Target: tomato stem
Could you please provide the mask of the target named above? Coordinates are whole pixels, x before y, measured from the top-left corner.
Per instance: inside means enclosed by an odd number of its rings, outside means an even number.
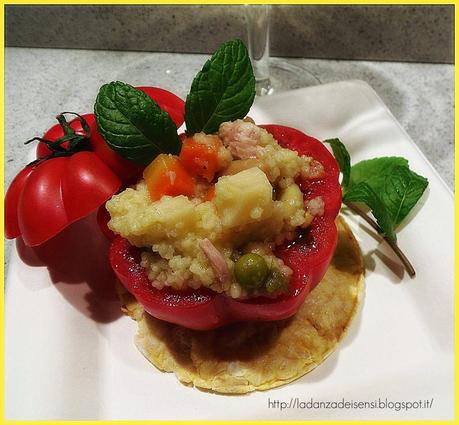
[[[70,114],[75,115],[79,119],[83,129],[85,132],[86,137],[90,138],[90,129],[89,125],[86,120],[83,116],[79,114],[74,112],[70,112],[66,111],[67,112],[61,112],[60,116],[61,115]]]
[[[49,155],[39,158],[28,165],[37,165],[51,158],[59,157],[70,156],[77,152],[87,150],[91,150],[90,139],[90,128],[83,116],[73,112],[63,112],[55,117],[64,131],[64,135],[55,141],[48,140],[40,137],[35,137],[25,142],[25,145],[35,141],[45,144],[50,151]],[[65,118],[65,114],[72,114],[77,116],[80,122],[84,132],[84,134],[78,134],[70,125]],[[69,144],[66,146],[61,146],[65,143]]]
[[[74,130],[71,128],[64,115],[62,114],[60,114],[56,116],[56,118],[64,131],[64,137],[69,136],[75,134]]]
[[[373,220],[362,210],[354,204],[350,202],[343,202],[348,208],[361,217],[375,230],[381,235],[391,248],[398,257],[405,268],[405,269],[411,278],[414,278],[416,274],[415,270],[411,263],[395,241],[389,239],[384,236],[380,228],[377,223]]]

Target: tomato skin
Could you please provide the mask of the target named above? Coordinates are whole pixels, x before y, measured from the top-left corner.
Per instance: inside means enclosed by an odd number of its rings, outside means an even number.
[[[21,170],[12,182],[5,196],[5,235],[9,240],[21,236],[27,246],[37,246],[51,238],[73,222],[91,213],[103,204],[123,186],[135,182],[145,168],[125,159],[110,149],[98,130],[94,114],[85,114],[81,116],[89,126],[90,138],[90,151],[80,151],[69,156],[53,157],[28,166]],[[174,94],[162,89],[147,87],[139,88],[155,100],[161,108],[169,112],[178,128],[184,121],[184,102]],[[54,143],[64,135],[64,130],[60,124],[56,124],[44,134],[43,139]],[[81,120],[78,116],[68,124],[77,134],[85,136],[87,132],[83,129]],[[39,143],[37,147],[37,160],[47,157],[52,153],[45,143]],[[60,146],[68,148],[68,141]],[[107,229],[107,236],[111,232]]]
[[[125,159],[119,155],[109,147],[98,130],[94,114],[82,114],[90,129],[90,141],[93,152],[105,163],[111,168],[113,172],[119,176],[121,180],[127,184],[134,180],[136,180],[143,170],[143,167]],[[64,135],[61,125],[57,124],[52,127],[44,134],[43,138],[50,141],[54,142]],[[74,129],[77,134],[85,135],[80,119],[78,117],[69,122],[70,127]],[[43,143],[39,143],[37,147],[37,158],[43,158],[51,153],[47,146]],[[65,147],[69,144],[66,142],[61,146]]]
[[[125,159],[109,147],[98,130],[95,115],[91,113],[81,115],[86,121],[90,129],[90,141],[92,149],[100,159],[108,165],[121,179],[127,185],[135,182],[141,174],[144,167],[134,163]],[[174,94],[166,90],[154,87],[150,87],[142,86],[137,88],[145,93],[153,99],[164,111],[168,112],[174,122],[178,128],[184,123],[184,101]],[[53,142],[61,138],[64,134],[63,128],[58,124],[51,127],[42,138]],[[78,117],[69,122],[70,127],[74,129],[77,134],[85,135],[80,119]],[[38,143],[36,154],[37,158],[42,158],[50,154],[50,151],[44,143]],[[69,143],[63,143],[62,146],[66,147]]]
[[[90,125],[91,133],[91,143],[93,151],[103,162],[109,166],[116,175],[118,175],[125,184],[129,184],[136,181],[141,174],[144,167],[125,159],[109,147],[104,139],[97,129],[97,125],[94,114],[88,114],[88,124]]]
[[[7,239],[13,239],[21,235],[18,219],[17,209],[22,190],[31,173],[34,171],[33,167],[24,167],[16,176],[11,183],[6,193],[4,202],[5,212],[5,235]]]
[[[5,197],[5,211],[8,211],[5,223],[7,238],[22,236],[24,243],[28,246],[36,246],[47,241],[73,222],[91,213],[118,191],[121,181],[101,159],[91,152],[84,151],[65,157],[53,158],[34,165],[30,165],[24,168],[10,186]]]
[[[185,109],[185,102],[180,98],[173,93],[161,88],[156,87],[142,86],[135,87],[142,91],[152,98],[160,106],[162,110],[166,111],[170,116],[178,128],[182,125],[184,121]]]
[[[335,222],[341,203],[341,189],[339,183],[339,168],[334,158],[321,142],[295,129],[274,125],[261,126],[266,128],[278,141],[281,145],[297,151],[302,155],[309,155],[321,162],[326,172],[325,177],[314,180],[299,181],[306,201],[320,195],[324,198],[325,204],[324,215],[316,217],[302,236],[292,243],[277,247],[276,253],[293,271],[289,292],[273,299],[264,297],[259,297],[246,300],[237,300],[204,288],[193,290],[179,291],[166,287],[161,290],[155,289],[149,281],[146,272],[140,264],[140,250],[118,235],[113,241],[110,250],[110,260],[112,267],[120,281],[135,297],[148,313],[157,318],[193,329],[204,330],[216,328],[235,321],[269,321],[286,319],[296,313],[311,290],[319,283],[326,271],[336,248],[338,236]]]
[[[104,204],[99,207],[97,214],[97,217],[96,217],[99,228],[102,232],[108,241],[113,241],[116,237],[115,233],[111,231],[112,230],[108,227],[108,223],[110,220],[110,215]]]

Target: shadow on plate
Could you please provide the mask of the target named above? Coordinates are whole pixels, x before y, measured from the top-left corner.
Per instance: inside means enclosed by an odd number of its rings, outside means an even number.
[[[376,268],[376,262],[375,257],[377,257],[387,268],[393,275],[391,282],[397,284],[402,281],[406,273],[404,267],[381,236],[372,228],[362,221],[358,225],[360,229],[373,239],[375,244],[377,247],[363,254],[365,269],[368,271],[374,272]],[[346,208],[343,208],[341,211],[346,218],[356,218],[358,217]]]
[[[16,245],[19,256],[24,263],[33,267],[47,267],[51,280],[66,300],[87,317],[99,323],[108,323],[114,321],[122,315],[119,302],[115,290],[116,278],[109,264],[108,255],[109,243],[100,231],[96,222],[95,213],[76,222],[69,226],[57,236],[37,247],[27,247],[21,238],[16,239]]]

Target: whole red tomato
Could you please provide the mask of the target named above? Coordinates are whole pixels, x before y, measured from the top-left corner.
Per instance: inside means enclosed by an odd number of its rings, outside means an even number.
[[[37,150],[37,160],[25,167],[13,180],[5,196],[5,235],[10,239],[21,236],[27,246],[36,246],[48,240],[75,221],[88,215],[103,204],[123,186],[136,179],[144,168],[126,160],[109,148],[98,130],[94,114],[79,115],[68,123],[63,113],[57,117],[59,123],[48,130],[43,137],[31,139],[40,141]],[[161,108],[169,113],[178,127],[184,122],[184,102],[175,95],[165,90],[149,87],[140,87],[156,101]]]
[[[123,182],[128,183],[132,180],[135,180],[141,173],[144,167],[127,160],[122,157],[109,147],[97,129],[97,125],[94,114],[84,114],[79,117],[77,117],[68,123],[70,127],[74,130],[76,134],[84,135],[85,131],[83,128],[81,118],[85,120],[89,128],[89,138],[91,149]],[[57,124],[52,127],[44,134],[43,139],[54,142],[64,136],[64,130],[60,124]],[[40,142],[37,147],[36,158],[42,158],[52,153],[45,143]],[[67,148],[68,142],[62,144],[63,148]]]
[[[5,197],[5,236],[10,239],[22,236],[24,243],[28,246],[37,246],[53,237],[69,225],[77,220],[90,214],[117,192],[121,185],[121,180],[95,153],[87,151],[81,151],[68,156],[57,157],[37,162],[27,166],[15,177],[8,190]]]
[[[128,184],[135,181],[142,171],[144,167],[127,160],[122,157],[108,146],[104,139],[98,130],[94,114],[82,114],[81,116],[86,122],[89,128],[89,134],[92,151],[118,175],[124,183]],[[171,92],[160,88],[143,86],[137,88],[143,91],[157,103],[161,109],[168,113],[178,128],[184,123],[184,101]],[[52,127],[44,134],[43,139],[54,142],[64,136],[64,129],[61,124],[57,124]],[[77,134],[85,135],[80,117],[77,117],[69,123],[70,128]],[[36,154],[37,158],[42,158],[52,153],[44,142],[38,144]],[[66,148],[69,144],[66,142],[61,145]]]

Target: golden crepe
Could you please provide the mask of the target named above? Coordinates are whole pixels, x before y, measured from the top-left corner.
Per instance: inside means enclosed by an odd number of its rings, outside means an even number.
[[[145,313],[141,305],[124,289],[120,288],[120,295],[123,305],[123,311],[137,321],[139,328],[135,340],[137,347],[149,361],[162,371],[174,372],[182,383],[221,393],[243,394],[256,390],[267,390],[290,382],[302,376],[316,367],[333,351],[346,333],[362,299],[364,270],[362,256],[356,240],[342,217],[338,217],[337,222],[339,236],[337,248],[330,266],[320,284],[309,294],[301,308],[292,318],[275,322],[244,322],[209,331],[195,331],[156,319]]]

